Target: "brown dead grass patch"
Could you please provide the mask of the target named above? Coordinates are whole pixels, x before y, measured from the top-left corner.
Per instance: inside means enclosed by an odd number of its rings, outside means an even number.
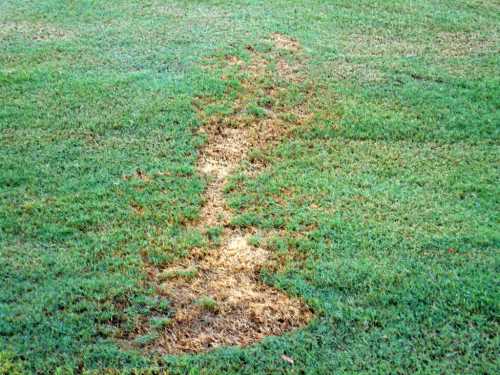
[[[374,67],[364,64],[355,63],[341,59],[332,62],[328,62],[326,66],[332,76],[339,80],[350,80],[355,79],[358,81],[367,83],[370,82],[380,82],[384,80],[382,72]]]
[[[437,35],[436,41],[436,45],[439,50],[440,55],[447,57],[456,57],[481,54],[484,53],[498,53],[499,49],[498,39],[497,35],[489,36],[482,35],[479,33],[451,32],[442,32]]]
[[[418,41],[387,35],[382,30],[377,33],[357,34],[349,35],[346,39],[343,51],[346,56],[353,57],[380,56],[402,56],[409,57],[427,55],[432,51],[432,53],[442,57],[457,57],[489,53],[497,53],[499,49],[498,38],[497,33],[491,33],[487,34],[478,32],[441,32],[429,38],[427,42]],[[366,75],[360,67],[353,66],[355,69]]]
[[[277,48],[281,49],[285,49],[294,52],[298,52],[301,48],[301,47],[298,41],[292,38],[291,38],[279,33],[273,33],[271,36],[274,43]]]
[[[247,235],[234,230],[228,230],[223,239],[220,247],[212,250],[204,257],[196,261],[199,276],[193,279],[177,278],[164,283],[162,290],[172,303],[176,310],[172,323],[164,330],[156,346],[162,352],[171,353],[204,351],[222,345],[248,345],[270,335],[279,335],[286,331],[304,325],[311,317],[310,311],[300,300],[289,297],[285,294],[260,282],[258,276],[259,269],[268,261],[268,252],[260,248],[254,248],[248,245]],[[196,302],[207,296],[215,302],[214,308],[207,308]],[[193,260],[185,260],[187,269]]]
[[[146,182],[150,182],[151,180],[151,176],[150,176],[143,171],[139,169],[138,169],[131,175],[124,175],[122,178],[125,180],[137,179]]]
[[[44,23],[16,22],[4,22],[0,24],[0,39],[6,39],[6,38],[19,36],[36,41],[45,41],[64,40],[72,38],[73,34],[71,31],[63,29],[54,25]]]
[[[248,155],[249,151],[269,147],[277,142],[290,131],[291,124],[281,119],[270,104],[264,117],[250,115],[246,109],[256,101],[262,92],[274,99],[280,90],[260,87],[260,82],[271,73],[268,59],[249,47],[252,57],[251,61],[246,63],[237,58],[225,57],[226,62],[241,69],[243,90],[235,100],[232,113],[226,116],[207,116],[202,110],[205,106],[201,98],[196,106],[199,110],[199,115],[205,125],[200,131],[206,134],[207,141],[200,151],[197,167],[199,172],[207,177],[208,184],[205,193],[205,201],[199,219],[191,227],[204,233],[211,227],[223,228],[217,246],[207,249],[193,249],[190,255],[162,270],[150,267],[150,277],[157,286],[159,293],[168,298],[174,311],[168,326],[162,328],[159,337],[148,349],[161,353],[201,352],[223,345],[249,345],[269,335],[280,335],[289,330],[303,326],[311,319],[312,313],[303,302],[261,282],[259,276],[261,268],[268,267],[272,257],[266,249],[249,245],[248,240],[253,230],[242,231],[229,225],[232,214],[224,199],[224,189],[228,178]],[[290,81],[296,79],[297,69],[284,62],[278,56],[277,67],[280,78]],[[296,52],[300,47],[298,43],[279,34],[272,34],[276,47]],[[138,330],[145,332],[149,331],[146,325]]]
[[[143,207],[135,203],[131,205],[132,210],[138,215],[141,216],[145,215],[144,214],[144,209]]]
[[[235,56],[229,55],[230,56],[226,56],[226,62],[230,65],[235,65],[242,66],[244,63],[244,61],[239,58]]]

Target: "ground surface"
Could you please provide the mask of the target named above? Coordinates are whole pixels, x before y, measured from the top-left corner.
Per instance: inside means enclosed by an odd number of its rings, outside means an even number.
[[[500,5],[497,0],[263,1],[115,1],[0,0],[0,373],[70,372],[166,368],[173,373],[264,373],[284,371],[314,373],[495,373],[499,371],[499,231],[499,45]],[[196,327],[209,327],[236,312],[249,335],[201,337],[196,329],[197,346],[179,350],[179,310],[195,318]],[[259,297],[230,294],[231,286],[266,294],[297,311],[288,316],[278,307],[275,315],[258,311]],[[229,343],[253,344],[245,347],[223,347],[201,354],[177,353]],[[228,155],[227,163],[215,155]],[[225,150],[216,149],[226,139]]]

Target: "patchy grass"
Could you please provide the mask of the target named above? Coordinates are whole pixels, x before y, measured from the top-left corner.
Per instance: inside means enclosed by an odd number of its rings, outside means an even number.
[[[166,368],[173,373],[365,372],[386,373],[498,373],[498,300],[499,243],[498,228],[499,7],[496,1],[315,0],[290,2],[271,0],[181,2],[165,0],[88,2],[6,0],[0,3],[0,277],[4,287],[0,289],[0,371],[42,373],[113,369],[127,373],[133,368]],[[212,97],[216,103],[232,103],[241,81],[230,72],[249,60],[250,51],[270,52],[272,35],[283,46],[277,72],[290,72],[293,53],[300,45],[303,56],[296,80],[273,94],[263,92],[248,110],[248,117],[266,119],[269,105],[283,120],[302,125],[277,147],[253,151],[228,185],[227,196],[234,211],[231,226],[259,230],[250,243],[268,248],[276,262],[260,275],[266,283],[305,300],[316,312],[316,319],[304,329],[245,348],[224,348],[203,355],[163,356],[123,347],[122,338],[137,334],[138,321],[151,320],[151,331],[140,336],[144,347],[156,339],[173,310],[149,282],[148,265],[162,268],[196,248],[205,248],[220,237],[217,231],[204,235],[186,225],[199,217],[206,181],[195,172],[198,149],[205,139],[196,132],[200,124],[193,105],[199,97]],[[222,104],[207,109],[214,116],[232,116],[232,108]]]

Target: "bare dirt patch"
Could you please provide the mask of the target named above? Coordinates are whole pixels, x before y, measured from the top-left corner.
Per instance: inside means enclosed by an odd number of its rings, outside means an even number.
[[[249,115],[247,107],[256,100],[257,93],[264,91],[271,99],[280,92],[272,89],[263,90],[258,83],[268,72],[269,61],[263,56],[252,50],[252,59],[249,64],[235,58],[225,59],[232,65],[237,65],[244,71],[243,90],[235,101],[232,114],[225,116],[206,116],[203,112],[203,103],[196,103],[205,126],[199,131],[206,133],[207,141],[200,154],[198,162],[198,171],[207,177],[208,183],[205,194],[205,202],[199,220],[192,224],[193,228],[207,234],[211,228],[221,228],[217,244],[208,249],[194,249],[189,256],[162,270],[154,270],[150,273],[161,294],[170,300],[174,313],[167,326],[163,328],[151,349],[161,353],[201,352],[223,345],[249,345],[267,336],[278,335],[306,324],[313,317],[310,309],[299,299],[290,297],[281,291],[261,282],[259,275],[261,268],[268,265],[271,257],[267,250],[249,245],[248,239],[254,229],[243,231],[230,225],[232,213],[224,198],[224,191],[228,178],[248,155],[250,150],[271,145],[289,131],[289,125],[278,117],[271,106],[262,117]],[[298,42],[273,34],[276,47],[298,52]],[[287,69],[277,72],[292,82],[295,70],[287,64]]]

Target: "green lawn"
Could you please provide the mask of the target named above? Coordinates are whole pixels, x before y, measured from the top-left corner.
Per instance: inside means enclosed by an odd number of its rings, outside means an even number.
[[[499,310],[500,233],[499,229],[500,103],[500,3],[496,0],[233,0],[108,0],[0,0],[0,374],[102,371],[107,368],[126,373],[134,369],[166,369],[172,373],[212,374],[227,373],[467,373],[492,374],[500,372]],[[204,140],[196,131],[202,125],[193,103],[198,96],[230,101],[238,83],[224,79],[224,55],[246,57],[248,47],[267,53],[271,33],[281,33],[300,42],[303,81],[289,83],[281,108],[305,107],[313,116],[278,145],[255,153],[267,166],[257,177],[249,177],[250,162],[243,163],[227,189],[227,199],[234,211],[233,225],[257,229],[254,241],[271,250],[277,266],[262,270],[261,280],[305,301],[314,311],[315,319],[303,329],[244,348],[223,348],[202,355],[160,356],[117,344],[143,319],[169,313],[169,302],[156,294],[146,275],[145,263],[163,266],[210,241],[187,224],[199,216],[206,181],[196,171],[197,153]],[[282,359],[283,354],[294,359],[292,364]]]

